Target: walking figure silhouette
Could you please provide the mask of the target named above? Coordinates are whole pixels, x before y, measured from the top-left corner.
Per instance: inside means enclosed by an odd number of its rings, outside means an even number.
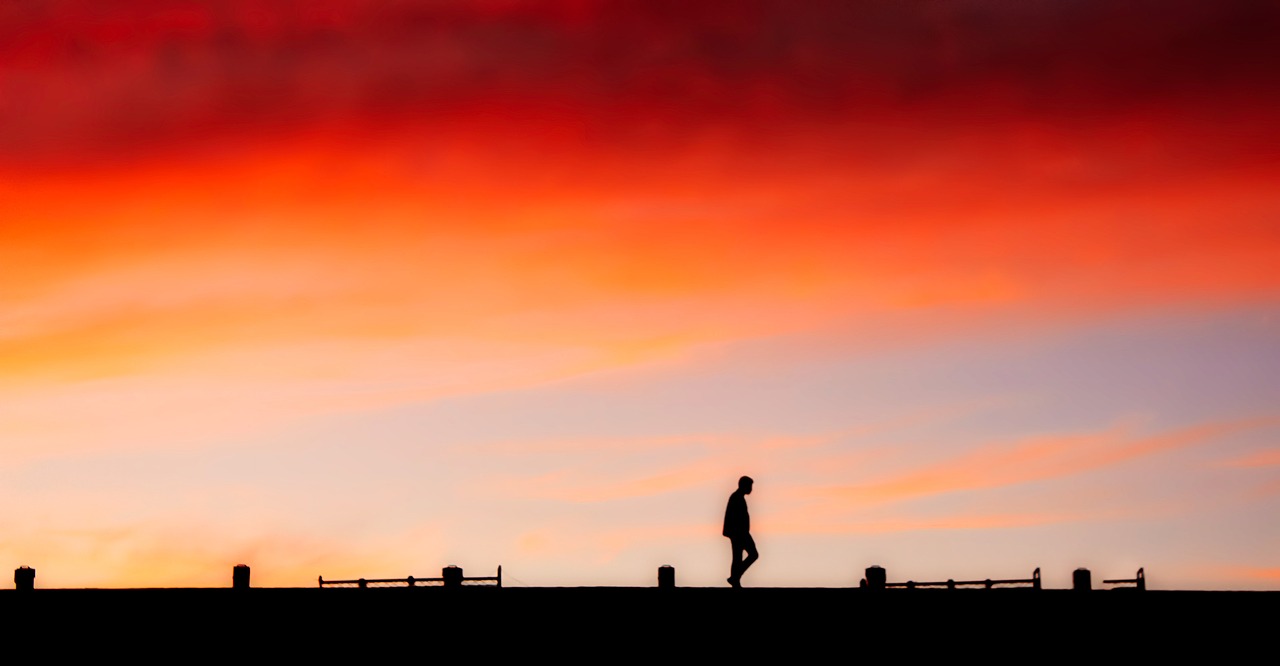
[[[750,533],[750,520],[745,496],[752,492],[753,479],[744,475],[738,482],[738,489],[730,495],[726,509],[722,534],[730,539],[732,555],[730,575],[727,581],[733,588],[741,588],[741,576],[758,558],[758,553],[753,539]]]

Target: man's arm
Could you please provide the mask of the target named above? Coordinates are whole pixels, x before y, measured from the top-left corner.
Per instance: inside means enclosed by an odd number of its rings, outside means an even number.
[[[749,530],[749,521],[745,499],[740,493],[735,492],[730,497],[726,508],[723,535],[730,537],[746,534]]]

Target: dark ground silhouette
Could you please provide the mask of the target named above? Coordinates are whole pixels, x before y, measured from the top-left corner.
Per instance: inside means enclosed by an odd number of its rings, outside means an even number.
[[[349,589],[302,588],[0,591],[0,622],[10,654],[25,645],[41,657],[109,654],[187,656],[224,651],[244,656],[327,657],[348,653],[361,657],[446,655],[525,660],[538,653],[595,660],[619,656],[704,659],[716,664],[728,657],[819,659],[881,656],[911,660],[924,656],[1025,662],[1028,657],[1052,656],[1073,661],[1185,657],[1189,650],[1211,650],[1215,662],[1230,663],[1247,650],[1273,650],[1275,617],[1280,617],[1280,592],[1218,592],[1030,590],[869,590],[853,588],[558,588],[431,588]],[[737,631],[733,644],[724,639],[729,631]]]

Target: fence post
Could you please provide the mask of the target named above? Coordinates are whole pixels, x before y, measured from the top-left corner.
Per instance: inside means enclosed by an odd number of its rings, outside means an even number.
[[[887,578],[886,570],[878,565],[874,565],[865,569],[865,573],[867,585],[867,589],[874,590],[881,590],[885,589]]]
[[[1041,572],[1039,566],[1033,571],[1033,577],[1032,582],[1034,590],[1042,590],[1041,576]]]
[[[1080,591],[1091,591],[1091,572],[1086,568],[1077,568],[1073,573],[1073,590]]]
[[[1136,581],[1136,589],[1139,591],[1145,591],[1146,589],[1144,570],[1143,568],[1139,568],[1137,572]]]
[[[250,566],[243,564],[238,564],[233,567],[233,589],[250,589]]]
[[[450,565],[443,568],[442,572],[443,586],[447,588],[456,588],[462,586],[464,575],[463,569],[454,565]]]
[[[15,589],[20,590],[33,590],[36,571],[31,567],[23,565],[16,569],[14,576]]]
[[[673,566],[669,565],[663,565],[658,568],[658,587],[661,589],[675,588],[675,570]]]

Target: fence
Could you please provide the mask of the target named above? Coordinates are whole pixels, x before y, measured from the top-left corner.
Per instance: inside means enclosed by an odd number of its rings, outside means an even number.
[[[389,588],[394,587],[423,587],[440,586],[448,588],[469,585],[482,585],[502,588],[502,567],[498,566],[496,576],[466,577],[460,567],[448,566],[443,569],[440,577],[419,578],[412,576],[401,579],[367,579],[363,578],[352,580],[325,580],[322,575],[318,577],[319,587],[352,587],[362,589],[373,587]]]
[[[1128,585],[1133,587],[1131,588],[1140,591],[1145,591],[1146,587],[1144,569],[1139,567],[1136,574],[1136,577],[1132,579],[1110,579],[1102,581],[1104,584],[1115,585],[1122,585],[1127,587],[1121,589],[1128,589]]]
[[[1042,590],[1040,568],[1036,567],[1030,579],[993,579],[958,581],[951,579],[945,581],[927,582],[910,581],[890,583],[885,581],[884,569],[878,567],[867,568],[867,576],[861,584],[872,589],[895,588],[909,589],[928,588],[936,588],[955,589],[963,587],[982,587],[986,589],[992,589],[996,586],[1030,586],[1031,590]]]

